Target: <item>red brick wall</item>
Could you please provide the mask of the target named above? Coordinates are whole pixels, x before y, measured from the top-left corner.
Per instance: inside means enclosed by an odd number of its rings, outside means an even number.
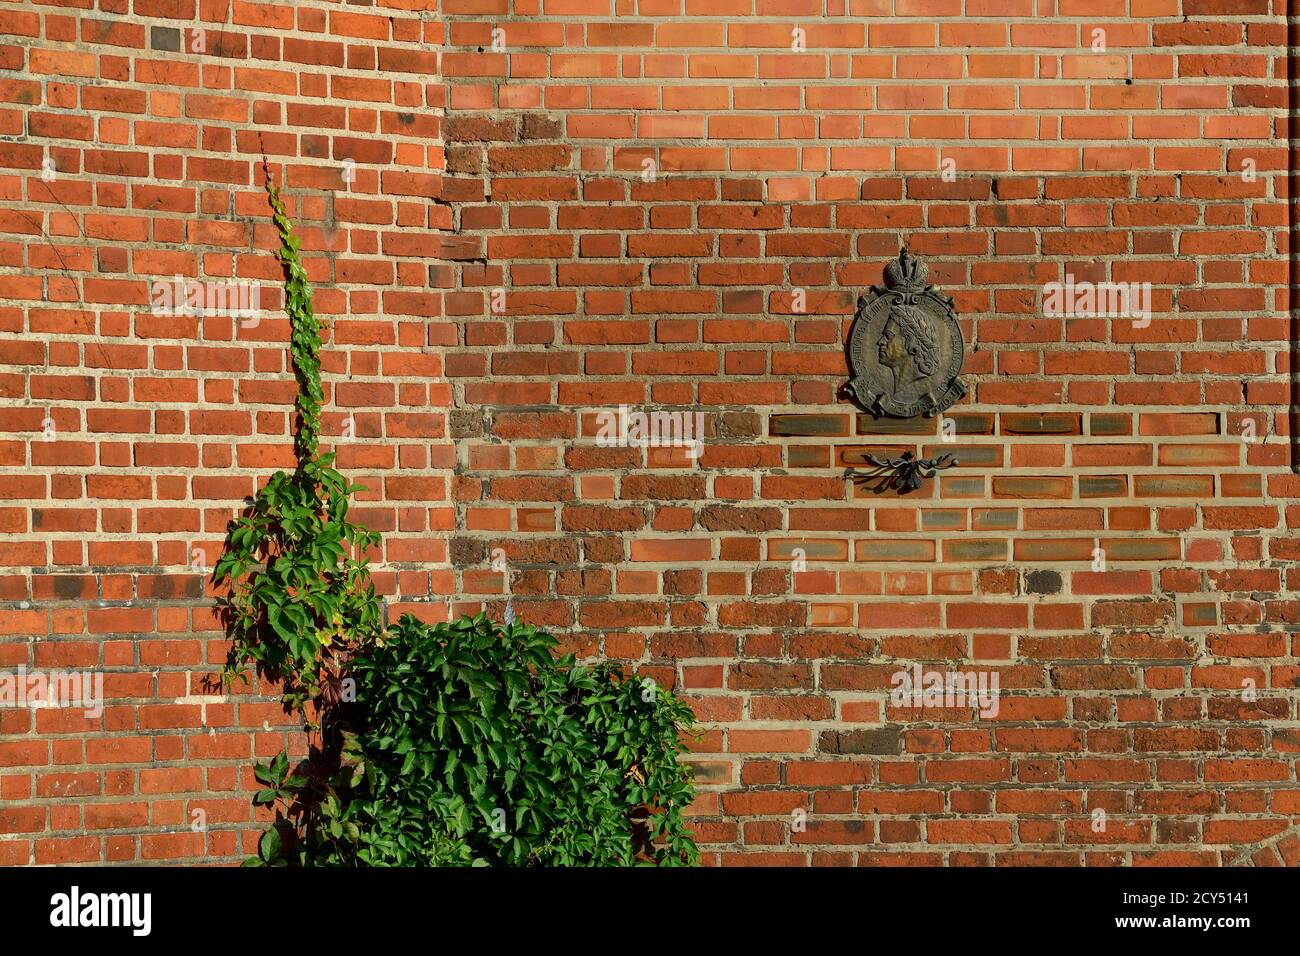
[[[361,514],[386,535],[378,576],[393,608],[439,617],[506,603],[581,653],[619,658],[689,695],[701,718],[699,836],[710,864],[1132,864],[1296,861],[1300,800],[1291,526],[1299,487],[1289,468],[1284,5],[1263,0],[870,0],[455,0],[374,6],[121,2],[92,9],[14,4],[0,12],[0,364],[1,667],[93,667],[105,672],[110,706],[98,721],[53,710],[0,710],[0,860],[231,861],[250,850],[249,757],[275,753],[292,729],[269,697],[211,694],[202,683],[225,653],[192,553],[214,562],[225,522],[270,470],[288,464],[291,395],[258,160],[263,149],[287,185],[330,332],[327,423],[345,470],[369,488]],[[905,241],[957,303],[968,350],[954,443],[941,442],[939,421],[877,422],[836,397],[854,304]],[[149,314],[149,281],[174,276],[261,280],[268,313],[258,325]],[[891,706],[890,676],[911,664],[997,674],[1002,692],[997,717]],[[620,405],[704,412],[708,439],[698,463],[680,449],[600,447],[597,416]],[[1045,315],[1042,286],[1066,278],[1153,283],[1153,321]],[[907,497],[860,488],[846,474],[863,454],[953,450],[963,463]]]

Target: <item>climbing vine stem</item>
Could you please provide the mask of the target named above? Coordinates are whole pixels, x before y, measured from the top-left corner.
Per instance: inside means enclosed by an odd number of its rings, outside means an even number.
[[[248,512],[230,522],[224,553],[217,563],[213,579],[229,592],[221,608],[232,644],[223,677],[229,683],[252,666],[258,673],[282,684],[285,705],[302,711],[310,700],[327,708],[343,698],[346,663],[363,647],[383,637],[382,609],[371,580],[366,552],[379,544],[379,535],[347,519],[351,494],[361,490],[333,468],[334,454],[319,452],[320,416],[323,398],[320,370],[321,329],[311,304],[311,288],[300,258],[300,246],[269,168],[266,188],[280,242],[278,253],[284,272],[285,309],[291,324],[290,353],[299,388],[294,440],[297,464],[293,473],[276,472],[258,494]]]

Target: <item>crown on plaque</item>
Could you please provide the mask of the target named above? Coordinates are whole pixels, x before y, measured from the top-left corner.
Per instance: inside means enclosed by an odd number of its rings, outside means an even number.
[[[921,292],[927,288],[929,271],[924,263],[910,256],[905,245],[901,250],[898,259],[889,261],[884,270],[884,277],[888,287],[902,291]]]

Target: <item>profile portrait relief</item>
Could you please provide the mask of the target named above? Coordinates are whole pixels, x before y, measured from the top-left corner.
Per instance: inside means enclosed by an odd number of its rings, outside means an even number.
[[[962,398],[967,390],[959,377],[964,359],[964,342],[952,299],[929,283],[929,268],[903,248],[898,257],[884,265],[884,287],[874,286],[860,299],[845,347],[852,377],[846,385],[848,396],[868,413],[902,418],[933,416]]]
[[[938,337],[932,321],[916,306],[896,303],[891,309],[878,343],[878,357],[881,364],[890,369],[893,375],[892,392],[932,375],[939,369],[941,359]]]

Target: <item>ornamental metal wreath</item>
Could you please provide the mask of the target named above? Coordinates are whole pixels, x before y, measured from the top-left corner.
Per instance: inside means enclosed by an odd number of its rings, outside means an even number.
[[[933,459],[917,459],[913,452],[907,451],[899,458],[879,459],[869,454],[865,457],[873,465],[880,469],[892,472],[883,484],[882,489],[897,488],[902,495],[920,488],[925,480],[933,477],[936,472],[959,464],[959,460],[952,455],[945,453]]]

